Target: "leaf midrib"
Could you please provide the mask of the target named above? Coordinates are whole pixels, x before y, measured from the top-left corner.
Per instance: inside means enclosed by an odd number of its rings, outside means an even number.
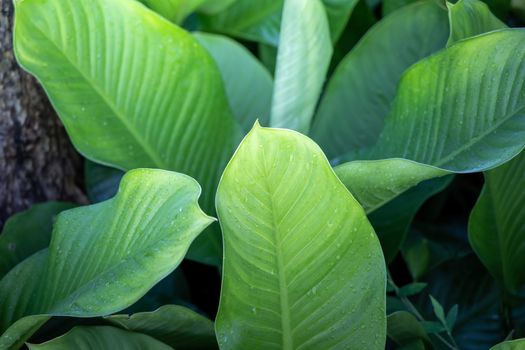
[[[84,74],[80,68],[76,66],[72,60],[63,52],[61,47],[57,44],[41,29],[37,25],[33,26],[56,48],[58,53],[68,62],[73,69],[77,71],[80,77],[85,80],[92,89],[110,109],[125,128],[130,133],[145,152],[153,163],[159,168],[164,169],[170,169],[167,165],[156,153],[149,144],[143,141],[133,126],[134,125],[128,123],[125,117],[121,115],[116,106],[113,105],[103,92],[88,76]]]

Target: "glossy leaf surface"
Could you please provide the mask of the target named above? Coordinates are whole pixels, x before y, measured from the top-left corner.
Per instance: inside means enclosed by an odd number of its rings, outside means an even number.
[[[243,141],[225,170],[217,194],[217,208],[224,234],[225,251],[221,301],[216,323],[216,330],[221,349],[327,349],[336,348],[359,349],[383,349],[385,340],[385,266],[379,243],[363,210],[336,176],[319,147],[304,135],[288,130],[260,128],[257,124]]]

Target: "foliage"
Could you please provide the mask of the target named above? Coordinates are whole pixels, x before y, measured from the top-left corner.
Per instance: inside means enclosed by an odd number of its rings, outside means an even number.
[[[40,81],[78,151],[85,157],[85,190],[92,205],[75,208],[69,203],[42,203],[9,219],[0,237],[0,349],[72,349],[385,349],[522,349],[525,335],[525,119],[525,29],[520,29],[522,14],[502,1],[459,0],[455,3],[430,0],[259,0],[15,0],[14,50],[19,64]]]

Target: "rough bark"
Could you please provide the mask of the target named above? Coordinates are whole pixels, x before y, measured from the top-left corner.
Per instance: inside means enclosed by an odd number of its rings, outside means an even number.
[[[21,69],[16,62],[12,48],[13,0],[0,0],[0,230],[8,216],[28,207],[34,203],[50,200],[64,200],[78,202],[86,202],[82,189],[82,160],[71,144],[60,121],[50,105],[45,94],[35,79]]]

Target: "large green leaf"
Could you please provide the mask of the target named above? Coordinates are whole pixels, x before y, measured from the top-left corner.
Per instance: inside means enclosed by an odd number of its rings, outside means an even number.
[[[329,82],[321,103],[312,128],[312,136],[319,143],[330,159],[357,149],[374,145],[383,127],[384,119],[389,112],[391,103],[394,98],[398,82],[403,72],[412,64],[445,46],[448,33],[447,13],[433,1],[425,1],[410,5],[385,18],[373,27],[341,62]]]
[[[46,248],[49,244],[52,228],[53,221],[56,215],[62,211],[76,206],[70,203],[52,201],[35,205],[23,212],[14,215],[7,220],[0,235],[0,279],[10,270],[19,263],[31,255],[42,249]]]
[[[522,153],[506,164],[485,173],[485,184],[478,201],[471,214],[469,222],[469,238],[471,245],[490,272],[510,290],[515,291],[525,283],[525,276],[523,269],[525,262],[525,152]]]
[[[478,0],[461,0],[454,4],[446,2],[449,10],[450,34],[447,44],[449,46],[457,41],[494,30],[506,28],[506,25],[493,15],[486,4]]]
[[[234,41],[224,36],[201,33],[195,33],[194,35],[201,45],[205,47],[213,57],[218,66],[222,76],[229,101],[235,117],[244,130],[248,132],[257,118],[264,125],[268,124],[270,113],[273,85],[272,77],[261,63],[246,49],[241,45]]]
[[[275,46],[279,44],[279,34],[280,30],[281,14],[283,6],[283,0],[236,0],[233,4],[222,11],[212,16],[201,16],[201,21],[204,29],[226,34],[245,39],[259,42]]]
[[[334,348],[357,349],[384,349],[385,338],[385,267],[379,243],[363,210],[335,175],[327,160],[317,145],[305,136],[289,130],[260,128],[257,124],[245,138],[224,172],[219,186],[216,200],[218,213],[223,230],[225,246],[221,298],[216,324],[216,331],[221,349],[330,349]]]
[[[159,168],[181,172],[196,178],[203,187],[203,207],[212,213],[215,189],[221,172],[241,136],[239,127],[232,116],[224,90],[220,74],[213,60],[191,35],[149,10],[136,1],[122,0],[16,0],[16,13],[14,46],[18,62],[41,81],[77,149],[89,159],[127,170],[140,167]],[[220,257],[220,236],[216,235],[200,243]]]
[[[327,72],[332,52],[329,29],[325,11],[320,0],[286,0],[284,5],[280,40],[277,57],[277,62],[275,76],[275,87],[273,93],[271,117],[270,124],[274,127],[282,127],[296,130],[306,134],[310,128],[311,121]]]
[[[131,331],[143,333],[151,336],[171,346],[176,349],[186,350],[193,349],[217,349],[217,344],[214,329],[213,322],[208,319],[189,309],[181,306],[173,305],[166,305],[153,312],[144,312],[131,315],[115,315],[107,317],[106,320],[120,327]]]
[[[490,349],[491,350],[521,350],[525,348],[525,339],[518,339],[516,340],[508,341],[498,344]]]
[[[169,350],[173,348],[149,336],[143,334],[131,332],[108,326],[91,326],[89,327],[75,327],[67,333],[59,337],[42,344],[28,344],[29,350],[69,350],[73,349],[78,350],[113,350],[117,349],[136,350]]]
[[[493,32],[460,41],[446,49],[416,64],[407,71],[401,80],[391,114],[387,117],[383,131],[373,154],[374,158],[400,157],[458,172],[471,172],[489,169],[505,162],[520,152],[525,144],[525,101],[522,97],[525,92],[525,69],[521,64],[525,51],[525,29],[508,29]]]
[[[129,306],[143,295],[156,283],[171,272],[180,263],[192,241],[212,220],[201,211],[197,203],[200,188],[196,181],[184,175],[161,170],[136,169],[127,173],[122,180],[118,195],[109,201],[63,212],[57,217],[49,249],[43,250],[20,263],[0,281],[0,332],[5,332],[0,339],[0,349],[19,346],[30,333],[23,332],[32,329],[52,315],[87,317],[109,314]]]

